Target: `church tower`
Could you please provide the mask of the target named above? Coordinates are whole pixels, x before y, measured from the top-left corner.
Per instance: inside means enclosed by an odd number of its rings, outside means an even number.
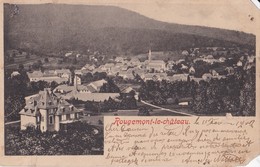
[[[151,49],[149,49],[148,58],[149,62],[151,62],[152,52],[151,54]]]

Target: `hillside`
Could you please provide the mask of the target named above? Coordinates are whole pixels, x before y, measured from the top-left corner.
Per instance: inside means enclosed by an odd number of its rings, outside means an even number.
[[[54,52],[58,52],[62,50],[78,50],[82,51],[91,50],[98,50],[104,53],[118,54],[125,53],[133,54],[146,52],[151,43],[154,50],[174,50],[188,47],[211,46],[223,46],[242,45],[246,47],[255,47],[255,36],[251,34],[247,34],[242,32],[197,26],[191,26],[161,22],[143,16],[137,13],[117,7],[107,6],[68,5],[53,5],[49,4],[35,5],[18,5],[19,9],[19,14],[10,17],[13,6],[9,4],[4,4],[4,21],[5,43],[5,48],[21,48],[45,53]]]

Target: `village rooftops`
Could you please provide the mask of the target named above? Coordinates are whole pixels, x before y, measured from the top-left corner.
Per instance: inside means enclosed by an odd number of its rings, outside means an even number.
[[[59,69],[61,70],[57,69],[59,70],[55,70],[55,73],[60,74],[65,74],[63,73],[67,74],[71,74],[70,70],[68,69]]]
[[[90,86],[97,92],[99,92],[100,88],[104,85],[103,84],[107,83],[107,81],[103,79],[101,80],[95,81],[90,83],[90,84],[87,85]]]
[[[29,78],[41,77],[45,76],[43,75],[45,74],[40,71],[33,71],[32,73],[28,72],[27,73],[27,74]]]
[[[190,74],[174,74],[173,76],[169,76],[167,77],[169,81],[187,81],[188,79],[188,75]]]

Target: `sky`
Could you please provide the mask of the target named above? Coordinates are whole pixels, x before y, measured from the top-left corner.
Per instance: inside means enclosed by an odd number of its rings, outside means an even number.
[[[230,1],[218,0],[222,2],[214,1],[217,3],[213,4],[214,0],[209,1],[201,0],[192,1],[186,0],[185,3],[175,0],[163,0],[159,1],[154,1],[134,3],[119,3],[115,5],[134,11],[151,18],[162,21],[174,23],[193,25],[198,25],[236,30],[242,31],[255,34],[257,27],[256,23],[257,19],[257,14],[259,15],[258,9],[249,0],[235,1]]]
[[[100,5],[105,5],[116,6],[130,10],[141,14],[147,17],[157,20],[166,22],[183,24],[192,25],[197,25],[235,30],[256,34],[256,32],[259,28],[257,21],[258,21],[260,13],[258,8],[249,0],[184,0],[186,1],[180,0],[38,0],[38,2],[33,0],[33,3],[70,3],[77,4]],[[9,0],[9,3],[32,3],[30,1],[14,0]]]

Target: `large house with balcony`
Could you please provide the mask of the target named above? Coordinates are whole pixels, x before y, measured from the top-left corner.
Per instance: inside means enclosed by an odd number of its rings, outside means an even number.
[[[43,90],[45,91],[40,91],[38,94],[30,96],[25,98],[26,104],[26,106],[20,111],[21,125],[21,130],[23,130],[27,128],[28,127],[33,127],[42,131],[42,132],[49,131],[58,131],[63,128],[66,124],[71,123],[75,121],[78,121],[83,112],[76,108],[71,104],[70,104],[65,100],[56,96],[50,89],[47,88]]]

